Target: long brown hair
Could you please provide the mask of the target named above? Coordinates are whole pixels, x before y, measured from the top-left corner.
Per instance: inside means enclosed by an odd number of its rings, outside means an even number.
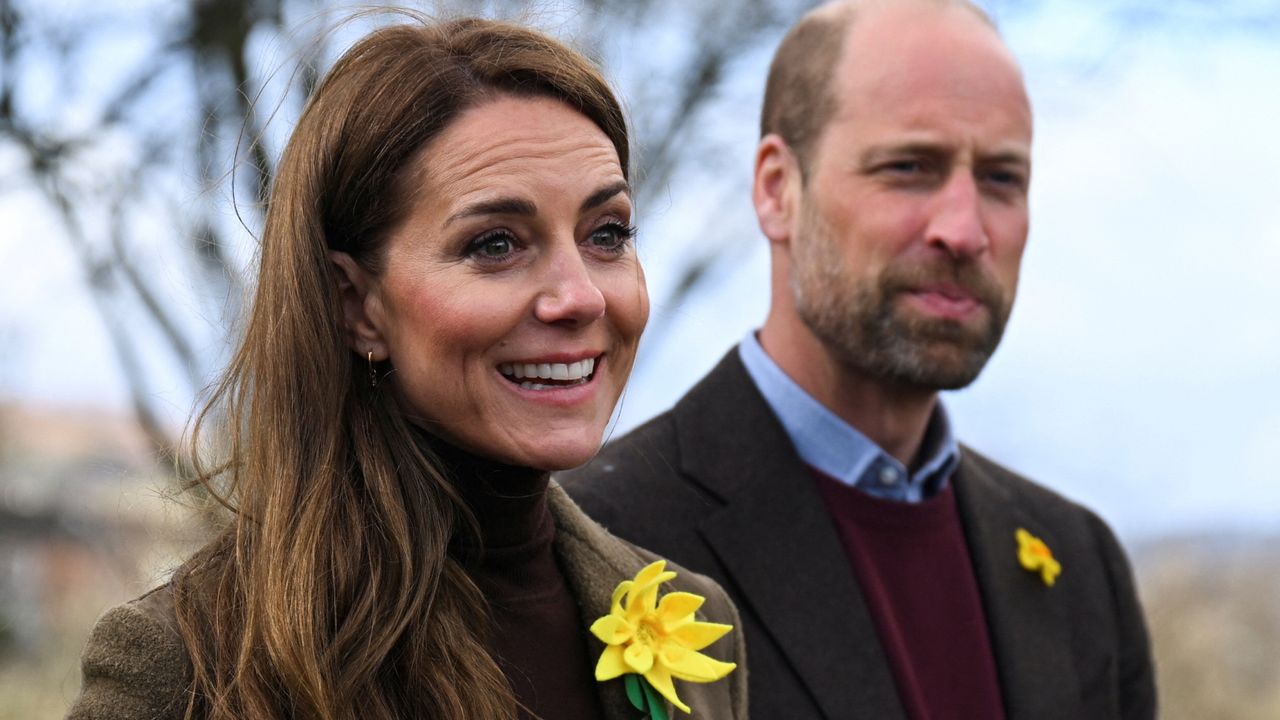
[[[461,564],[447,553],[451,540],[473,524],[440,463],[416,438],[385,382],[372,389],[366,362],[348,349],[329,250],[345,251],[372,273],[380,270],[382,244],[415,192],[408,167],[420,149],[466,110],[497,95],[546,96],[561,100],[593,120],[611,139],[626,175],[629,149],[622,110],[597,69],[579,54],[547,36],[516,25],[472,18],[439,23],[423,21],[376,30],[346,52],[311,96],[281,160],[267,208],[256,293],[240,345],[191,429],[189,452],[194,481],[232,510],[226,529],[179,568],[173,580],[177,620],[195,671],[187,718],[251,718],[387,719],[408,717],[513,719],[517,706],[508,684],[486,648],[487,606]],[[202,460],[202,440],[213,432],[223,453],[218,461]]]

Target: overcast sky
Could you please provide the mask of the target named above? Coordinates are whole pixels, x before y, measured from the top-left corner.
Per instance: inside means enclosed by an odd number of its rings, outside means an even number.
[[[1031,233],[1018,303],[1002,347],[975,386],[946,398],[962,440],[1101,512],[1129,539],[1173,531],[1231,529],[1280,531],[1280,142],[1280,38],[1184,28],[1117,38],[1079,3],[1059,3],[1036,16],[1010,19],[1003,30],[1024,65],[1036,113]],[[679,251],[662,245],[663,234],[693,223],[734,233],[733,259],[681,308],[655,306],[655,315],[670,322],[669,332],[643,347],[643,364],[625,398],[619,432],[668,407],[737,340],[762,321],[767,302],[767,256],[746,196],[755,118],[720,117],[718,132],[740,144],[738,184],[714,196],[669,197],[642,211],[640,245],[655,299],[673,284]],[[0,396],[29,402],[128,407],[113,354],[56,222],[33,206],[31,195],[9,189],[0,199]],[[758,105],[766,53],[741,64],[725,95]],[[191,399],[177,392],[165,397],[177,421],[186,415]],[[733,222],[707,223],[710,212],[730,214]],[[0,149],[0,166],[15,162]]]

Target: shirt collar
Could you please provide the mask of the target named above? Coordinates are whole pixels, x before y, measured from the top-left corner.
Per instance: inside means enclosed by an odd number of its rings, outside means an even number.
[[[914,474],[855,428],[837,416],[805,391],[770,358],[752,331],[739,345],[739,355],[748,373],[782,424],[802,460],[817,470],[845,484],[883,498],[908,502],[919,502],[944,488],[959,459],[959,450],[946,412],[940,401],[935,407],[926,431],[922,453],[927,459]]]

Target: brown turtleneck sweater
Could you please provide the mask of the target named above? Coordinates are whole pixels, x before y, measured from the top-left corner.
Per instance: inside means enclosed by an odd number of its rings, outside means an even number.
[[[432,442],[432,446],[454,472],[455,482],[478,522],[482,541],[480,549],[463,544],[456,549],[488,602],[494,622],[490,646],[521,707],[521,720],[597,720],[603,716],[594,675],[595,658],[589,652],[583,618],[552,550],[556,529],[547,505],[548,473],[496,464]]]

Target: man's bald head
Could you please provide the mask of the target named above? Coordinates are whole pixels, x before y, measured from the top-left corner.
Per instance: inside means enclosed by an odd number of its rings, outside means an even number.
[[[837,109],[837,100],[832,81],[838,63],[844,51],[845,41],[858,17],[877,8],[908,3],[925,6],[966,8],[994,29],[994,23],[982,9],[969,0],[836,0],[812,9],[787,33],[774,56],[767,80],[761,119],[761,137],[773,133],[782,137],[798,158],[802,172],[806,177],[814,142]]]

